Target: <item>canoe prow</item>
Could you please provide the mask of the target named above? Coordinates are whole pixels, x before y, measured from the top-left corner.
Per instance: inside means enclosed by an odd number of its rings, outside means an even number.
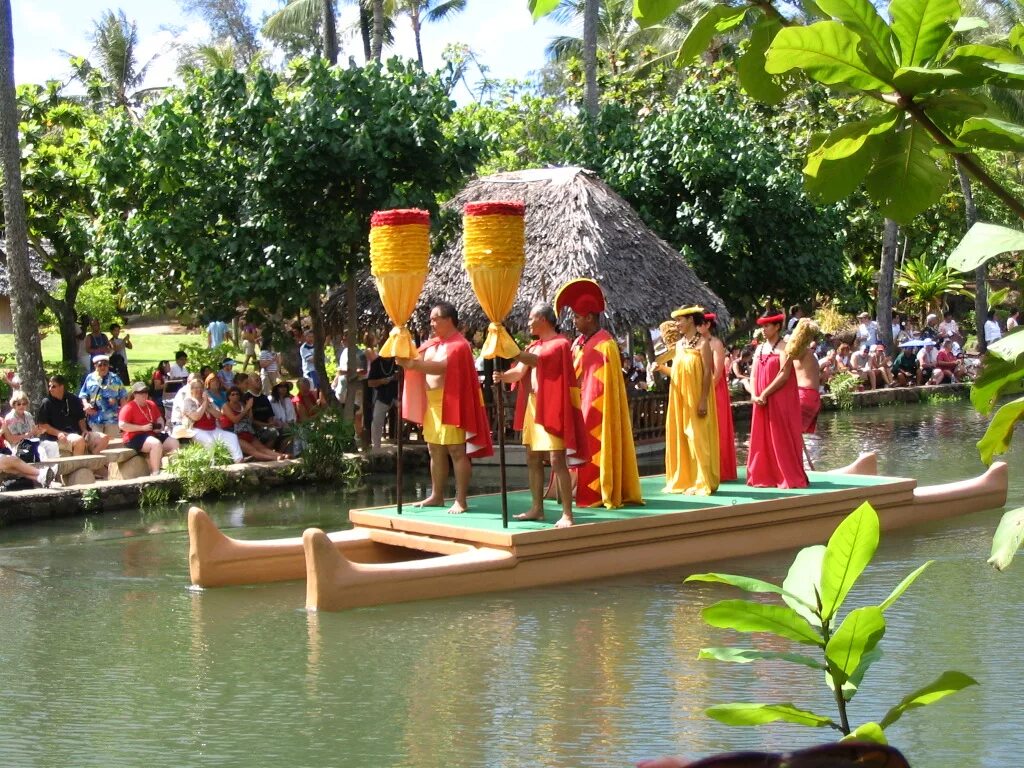
[[[1002,508],[1006,503],[1008,492],[1008,465],[1004,462],[995,462],[983,474],[976,477],[944,484],[914,488],[914,508],[919,511],[915,516],[927,517],[927,519],[939,519],[970,512]]]
[[[192,584],[201,587],[215,587],[303,579],[305,568],[302,540],[297,538],[251,541],[233,539],[222,533],[207,513],[199,507],[192,506],[188,513],[189,551],[189,570]],[[330,537],[335,546],[354,547],[369,540],[367,531],[358,529],[334,533]]]
[[[380,549],[405,551],[407,559],[383,556],[376,562],[356,562],[349,558],[346,551],[336,547],[321,529],[307,529],[302,536],[306,566],[306,609],[311,610],[336,610],[444,596],[450,596],[511,588],[513,584],[513,570],[518,561],[510,551],[395,532],[373,531],[370,535]]]
[[[875,451],[861,453],[855,461],[848,465],[831,470],[827,470],[829,474],[875,475],[878,475],[878,461],[876,452]]]

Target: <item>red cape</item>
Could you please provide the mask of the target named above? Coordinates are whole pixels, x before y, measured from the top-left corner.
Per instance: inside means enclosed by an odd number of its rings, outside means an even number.
[[[466,431],[466,451],[469,458],[482,458],[493,454],[490,425],[486,412],[470,345],[461,333],[456,332],[443,340],[434,336],[418,348],[421,356],[429,349],[442,345],[446,348],[446,367],[442,412],[442,422],[460,428]],[[402,409],[403,417],[422,426],[426,407],[426,385],[425,376],[422,372],[405,370]]]
[[[540,357],[537,367],[538,390],[536,394],[535,422],[565,443],[567,462],[571,467],[589,461],[590,453],[580,402],[580,394],[568,340],[560,335],[546,341],[535,341],[525,350]],[[531,377],[528,373],[521,381],[516,407],[514,429],[523,430],[527,399],[531,390]]]

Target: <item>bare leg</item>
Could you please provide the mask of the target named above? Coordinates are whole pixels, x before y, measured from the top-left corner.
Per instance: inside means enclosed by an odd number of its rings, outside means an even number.
[[[572,505],[573,497],[571,486],[571,480],[566,461],[566,451],[550,451],[550,459],[553,473],[558,479],[559,488],[562,502],[562,516],[554,525],[559,528],[569,527],[573,525]]]
[[[0,455],[0,471],[11,474],[16,474],[43,485],[43,480],[46,474],[47,468],[39,469],[35,468],[13,455]]]
[[[448,452],[447,447],[439,444],[427,443],[430,456],[430,470],[432,490],[429,497],[413,505],[414,507],[443,506],[445,498],[445,490],[448,478]]]
[[[447,446],[448,453],[451,457],[454,470],[456,495],[455,502],[448,510],[449,514],[460,514],[468,510],[468,490],[472,470],[470,461],[466,454],[465,445],[451,445]]]
[[[74,434],[67,434],[67,443],[73,456],[83,455],[86,453],[87,441],[85,437]]]
[[[543,458],[544,454],[527,448],[527,456],[530,488],[532,501],[530,512],[513,516],[517,520],[525,520],[544,521],[543,499],[544,491],[544,469]]]
[[[160,474],[161,468],[161,461],[163,454],[163,445],[159,439],[152,437],[147,437],[142,446],[142,453],[147,456],[149,466],[152,475],[156,475]]]

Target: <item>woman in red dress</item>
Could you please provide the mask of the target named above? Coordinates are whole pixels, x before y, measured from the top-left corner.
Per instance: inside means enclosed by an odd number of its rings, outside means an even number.
[[[727,374],[728,356],[724,343],[717,337],[717,316],[713,313],[708,313],[703,316],[707,322],[698,329],[707,340],[711,348],[714,364],[712,386],[715,394],[719,441],[720,477],[721,482],[737,480],[737,464],[735,444],[735,435]]]
[[[801,427],[801,415],[796,380],[792,373],[792,364],[786,356],[780,330],[786,316],[770,311],[757,320],[765,339],[758,347],[753,361],[753,407],[749,453],[747,464],[747,485],[757,487],[803,488],[810,484],[803,466]]]

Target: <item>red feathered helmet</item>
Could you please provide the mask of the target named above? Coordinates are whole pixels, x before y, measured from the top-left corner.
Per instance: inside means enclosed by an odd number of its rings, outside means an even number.
[[[599,314],[605,310],[605,299],[601,288],[595,280],[585,278],[568,281],[556,294],[554,306],[557,313],[561,313],[566,307],[579,314]]]

